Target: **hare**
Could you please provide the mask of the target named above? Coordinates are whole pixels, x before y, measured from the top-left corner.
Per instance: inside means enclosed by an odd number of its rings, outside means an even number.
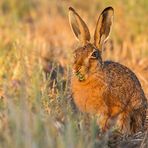
[[[94,43],[90,43],[90,35],[88,27],[76,11],[71,7],[69,9],[69,19],[70,25],[75,36],[81,43],[81,47],[77,48],[74,52],[73,74],[71,80],[71,84],[74,101],[76,105],[80,111],[92,114],[98,116],[98,124],[103,133],[113,126],[117,127],[120,132],[124,134],[131,134],[143,129],[146,115],[147,101],[144,93],[140,83],[138,79],[134,73],[127,67],[115,62],[102,60],[102,51],[104,43],[106,42],[110,33],[111,28],[113,21],[114,9],[110,7],[105,8],[99,17],[97,23],[94,35]]]

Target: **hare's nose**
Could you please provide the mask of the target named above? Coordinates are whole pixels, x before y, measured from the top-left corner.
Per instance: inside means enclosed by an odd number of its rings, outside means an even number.
[[[80,70],[80,66],[75,65],[73,68],[73,72],[75,72],[75,73],[79,71]]]

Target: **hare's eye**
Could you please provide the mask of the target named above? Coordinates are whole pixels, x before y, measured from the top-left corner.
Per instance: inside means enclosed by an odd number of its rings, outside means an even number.
[[[98,58],[99,57],[99,53],[98,50],[95,50],[92,54],[91,56],[94,58]]]

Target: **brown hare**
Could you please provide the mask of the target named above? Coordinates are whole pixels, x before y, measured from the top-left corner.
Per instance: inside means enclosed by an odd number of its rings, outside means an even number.
[[[113,20],[114,11],[112,7],[105,8],[99,17],[96,27],[94,37],[94,43],[90,43],[90,35],[88,27],[82,19],[74,9],[70,7],[69,10],[69,18],[70,24],[75,36],[81,43],[81,47],[77,48],[74,52],[74,60],[73,67],[74,73],[71,79],[72,91],[74,99],[75,104],[82,112],[86,112],[92,114],[97,115],[98,119],[98,124],[102,131],[106,131],[108,129],[113,125],[118,128],[121,133],[127,134],[131,134],[143,129],[144,124],[146,115],[147,100],[143,91],[140,83],[138,79],[134,73],[127,67],[115,62],[107,61],[103,61],[101,55],[104,43],[107,41],[111,28]]]

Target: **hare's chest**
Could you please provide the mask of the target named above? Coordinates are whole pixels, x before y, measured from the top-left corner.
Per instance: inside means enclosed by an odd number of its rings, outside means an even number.
[[[74,101],[77,107],[83,112],[92,113],[92,114],[96,113],[101,110],[103,111],[105,107],[103,100],[103,94],[102,96],[103,92],[101,87],[99,87],[95,88],[94,85],[82,86],[81,87],[77,85],[73,85],[72,88],[73,95]]]

